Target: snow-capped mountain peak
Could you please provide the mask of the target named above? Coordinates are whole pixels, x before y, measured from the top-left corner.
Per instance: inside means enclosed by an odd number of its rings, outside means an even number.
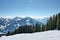
[[[40,20],[36,20],[30,17],[20,18],[22,17],[16,17],[12,19],[8,18],[10,19],[2,18],[0,18],[0,30],[3,31],[3,32],[8,31],[12,32],[12,31],[16,30],[19,26],[30,25],[34,25],[38,22],[37,21],[41,24],[45,21],[42,20],[38,21]],[[44,20],[46,21],[45,18]],[[1,30],[1,29],[2,29],[3,30]]]

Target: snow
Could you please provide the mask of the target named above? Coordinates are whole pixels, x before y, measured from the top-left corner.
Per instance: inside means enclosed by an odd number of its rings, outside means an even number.
[[[26,20],[26,24],[28,25],[32,25],[31,24],[30,22],[29,24],[30,18]]]
[[[1,25],[0,29],[3,30],[5,30],[6,26]]]
[[[22,19],[16,19],[16,21],[20,21]]]
[[[16,25],[20,26],[22,25],[18,24]]]
[[[0,39],[1,40],[60,40],[60,31],[56,30],[54,30],[52,31],[40,32],[29,34],[18,34],[11,36],[2,36]]]
[[[6,34],[1,32],[0,32],[0,34]]]

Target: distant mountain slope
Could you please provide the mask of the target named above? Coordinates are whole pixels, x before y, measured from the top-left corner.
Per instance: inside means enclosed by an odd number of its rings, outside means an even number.
[[[47,18],[44,18],[40,20],[39,21],[44,24],[46,24],[48,19],[49,19],[49,17],[45,17]]]
[[[4,18],[0,18],[0,32],[6,32],[7,34],[7,31],[14,32],[12,31],[16,30],[16,28],[20,27],[18,26],[30,25],[35,25],[37,22],[38,21],[40,25],[41,24],[45,24],[47,21],[46,22],[47,18],[41,19],[43,20],[36,20],[32,18],[28,17],[23,18],[19,17],[16,17],[12,19],[7,18],[9,19]]]

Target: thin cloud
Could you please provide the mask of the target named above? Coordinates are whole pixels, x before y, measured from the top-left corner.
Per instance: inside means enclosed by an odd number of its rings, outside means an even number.
[[[42,18],[45,18],[50,16],[16,16],[16,17],[21,17],[21,18],[30,17],[35,19],[42,19]],[[4,17],[2,17],[2,18],[11,18],[11,19],[14,18],[14,16],[4,16]],[[1,18],[1,17],[0,18]]]

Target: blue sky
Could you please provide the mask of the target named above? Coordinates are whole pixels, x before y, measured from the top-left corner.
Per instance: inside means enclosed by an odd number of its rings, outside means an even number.
[[[20,16],[35,16],[33,17],[38,16],[49,16],[57,13],[60,12],[60,0],[0,0],[0,15],[1,17],[6,16],[15,16],[13,17]]]

